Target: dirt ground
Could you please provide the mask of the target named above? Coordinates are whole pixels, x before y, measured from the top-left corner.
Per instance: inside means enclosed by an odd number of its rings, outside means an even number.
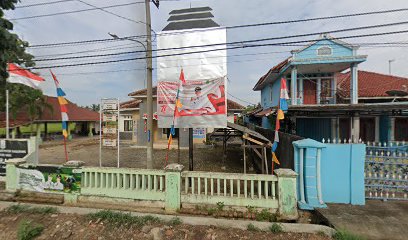
[[[157,223],[141,227],[133,226],[127,226],[113,227],[108,222],[91,220],[85,216],[70,214],[42,214],[20,213],[11,213],[3,211],[0,214],[0,239],[17,239],[17,231],[19,223],[24,220],[32,221],[34,223],[40,224],[45,227],[41,234],[35,239],[39,240],[52,239],[92,239],[96,240],[119,239],[131,239],[136,240],[149,239],[153,239],[153,233],[161,239],[215,240],[262,239],[268,239],[297,240],[301,239],[320,240],[331,239],[325,236],[309,234],[279,233],[266,232],[248,231],[233,229],[224,229],[206,226],[192,226],[184,224],[171,226],[161,223]]]
[[[228,146],[227,159],[224,164],[222,160],[222,147],[218,146],[213,148],[201,148],[195,147],[194,152],[194,170],[197,171],[234,172],[238,173],[243,172],[243,150],[238,146]],[[99,166],[99,138],[95,137],[93,138],[80,138],[69,141],[67,144],[68,155],[70,160],[79,160],[85,162],[85,166]],[[120,153],[120,167],[137,168],[145,168],[146,164],[146,148],[139,148],[129,143],[121,144]],[[39,154],[39,160],[40,164],[63,164],[65,161],[64,148],[62,140],[45,141],[40,147]],[[102,153],[102,166],[107,167],[117,167],[117,150],[110,148],[103,148]],[[182,163],[188,170],[188,150],[180,150],[180,155],[177,149],[171,149],[169,153],[169,163]],[[164,167],[167,150],[163,149],[154,149],[154,168],[160,169]],[[225,166],[225,171],[221,168]]]

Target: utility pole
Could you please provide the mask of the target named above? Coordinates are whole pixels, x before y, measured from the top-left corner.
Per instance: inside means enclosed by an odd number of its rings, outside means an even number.
[[[391,68],[391,63],[395,61],[395,59],[390,59],[392,60],[388,60],[389,64],[389,75],[393,74],[392,73]]]
[[[152,63],[152,53],[151,30],[151,25],[150,4],[150,0],[145,0],[146,16],[147,45],[146,57],[147,59],[147,116],[148,114],[147,121],[147,135],[148,133],[147,140],[147,154],[146,165],[147,169],[153,169],[153,111],[152,76],[152,70],[153,72]]]

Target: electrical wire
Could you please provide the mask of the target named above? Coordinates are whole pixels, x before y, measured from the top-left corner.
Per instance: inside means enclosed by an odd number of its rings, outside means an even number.
[[[23,8],[34,7],[48,5],[62,3],[70,2],[74,1],[78,1],[76,0],[58,0],[60,1],[46,2],[36,3],[32,4],[17,6],[14,8],[17,9]]]
[[[261,44],[257,44],[242,46],[229,47],[212,49],[179,53],[159,55],[153,56],[150,58],[155,58],[175,56],[185,55],[198,53],[202,53],[218,51],[245,48],[262,47],[269,46],[273,46],[285,44],[302,43],[309,43],[312,41],[318,41],[319,39],[315,40],[308,40],[277,43]],[[119,62],[132,61],[142,59],[146,59],[146,57],[138,57],[136,58],[131,58],[116,60],[96,62],[81,63],[73,64],[59,65],[39,67],[33,67],[27,69],[35,69],[54,68],[67,67],[80,66],[89,65],[102,64]],[[408,29],[404,31],[385,32],[379,33],[367,34],[359,35],[355,35],[335,38],[338,39],[343,39],[356,38],[376,36],[380,36],[394,34],[408,33]],[[70,57],[65,59],[71,59]]]
[[[334,18],[340,18],[360,16],[378,14],[388,13],[402,11],[408,11],[408,8],[402,8],[400,9],[394,9],[381,11],[367,12],[363,12],[351,14],[339,15],[334,16],[322,17],[307,19],[303,19],[284,21],[269,22],[253,24],[245,25],[235,25],[237,26],[226,27],[227,29],[229,28],[233,29],[234,28],[244,27],[259,26],[271,25],[291,23],[298,22],[311,21],[324,20]],[[37,47],[58,46],[75,44],[86,43],[99,42],[106,41],[110,41],[113,39],[109,38],[108,39],[86,40],[87,41],[64,42],[60,43],[42,44],[33,45],[28,47]],[[186,33],[200,31],[208,31],[208,29],[194,29],[190,31],[184,31],[181,33]],[[139,38],[146,37],[146,35],[138,35],[134,36],[129,36],[124,38],[134,38],[138,37]],[[156,35],[164,35],[169,34],[173,35],[176,33],[169,33],[163,32]],[[101,8],[107,8],[106,6]],[[331,31],[326,31],[327,33]],[[97,9],[92,9],[95,10]]]

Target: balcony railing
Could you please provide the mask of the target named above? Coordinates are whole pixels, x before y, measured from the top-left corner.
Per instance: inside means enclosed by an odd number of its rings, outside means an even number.
[[[336,92],[337,91],[333,90],[328,93],[321,93],[319,98],[318,99],[317,92],[313,90],[305,90],[303,91],[298,91],[298,96],[296,100],[297,105],[319,104],[336,104]],[[288,101],[288,104],[291,105],[292,101],[291,97]],[[305,98],[306,95],[306,100]]]

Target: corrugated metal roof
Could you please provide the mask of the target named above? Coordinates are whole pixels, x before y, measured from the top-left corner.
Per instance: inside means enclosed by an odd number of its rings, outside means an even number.
[[[189,20],[196,19],[210,18],[214,17],[212,13],[210,12],[207,12],[203,13],[188,14],[180,15],[171,15],[168,20],[169,21]]]
[[[192,29],[201,28],[205,28],[220,27],[220,25],[219,25],[211,19],[208,19],[204,20],[196,20],[177,22],[170,22],[163,30],[163,31],[180,30]]]
[[[169,13],[171,15],[177,14],[192,13],[197,12],[212,11],[212,8],[208,7],[200,7],[196,8],[190,8],[184,9],[174,10]]]

